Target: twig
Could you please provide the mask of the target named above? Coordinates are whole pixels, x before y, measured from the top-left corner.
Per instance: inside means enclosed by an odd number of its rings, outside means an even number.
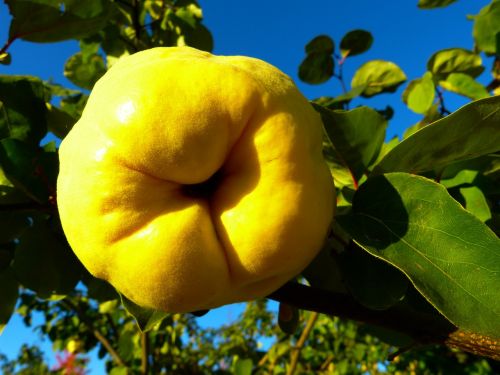
[[[78,317],[87,327],[94,335],[99,342],[101,343],[111,356],[115,363],[121,366],[126,367],[125,361],[121,357],[117,351],[113,348],[111,344],[105,336],[98,330],[94,326],[91,320],[85,316],[85,313],[81,311],[79,307],[67,298],[61,301],[61,302],[76,313]]]
[[[444,101],[443,93],[437,88],[436,87],[436,92],[438,97],[439,107],[441,116],[445,116],[450,114],[451,113],[446,107]]]
[[[312,329],[318,318],[319,313],[315,312],[312,312],[309,318],[305,328],[302,333],[296,345],[292,350],[291,355],[291,361],[290,366],[287,372],[287,375],[293,375],[295,371],[300,357],[300,353]]]
[[[141,355],[141,374],[146,375],[149,373],[149,361],[150,347],[149,336],[147,332],[141,332],[141,350],[142,348]]]
[[[336,293],[292,282],[291,281],[267,297],[278,302],[283,302],[304,310],[308,310],[375,325],[406,334],[422,345],[433,344],[445,345],[495,359],[500,359],[500,339],[460,330],[438,313],[424,313],[420,311],[415,311],[403,305],[397,305],[383,311],[371,310],[361,305],[349,295],[341,293]]]

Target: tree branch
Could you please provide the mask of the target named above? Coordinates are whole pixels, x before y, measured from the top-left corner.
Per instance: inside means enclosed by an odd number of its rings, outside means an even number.
[[[92,332],[96,338],[104,347],[112,357],[116,364],[126,367],[126,364],[117,351],[113,348],[111,344],[105,336],[98,330],[94,326],[91,320],[87,318],[84,312],[75,304],[67,298],[61,301],[61,302],[76,313],[79,319],[86,325],[88,330]]]
[[[313,312],[310,316],[307,323],[305,328],[302,333],[295,347],[292,349],[290,366],[287,372],[287,375],[292,375],[294,374],[300,357],[300,353],[312,329],[318,318],[319,313]]]
[[[141,332],[141,374],[145,375],[149,374],[149,359],[150,349],[149,336],[147,332]]]
[[[269,299],[288,304],[304,310],[314,311],[360,322],[379,326],[408,335],[420,344],[438,344],[445,345],[498,360],[500,359],[500,343],[498,339],[460,330],[441,315],[418,312],[402,305],[398,305],[383,311],[371,310],[361,305],[350,296],[346,294],[332,292],[292,282],[290,282],[268,296]]]

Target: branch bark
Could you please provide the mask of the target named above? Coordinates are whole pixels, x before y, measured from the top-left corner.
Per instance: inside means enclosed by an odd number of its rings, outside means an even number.
[[[319,313],[313,312],[310,316],[307,323],[305,328],[302,333],[295,347],[292,349],[290,366],[287,372],[287,375],[292,375],[294,374],[300,357],[300,353],[312,329],[318,318]]]
[[[292,282],[291,281],[267,297],[270,299],[306,310],[312,311],[379,326],[408,335],[420,344],[441,344],[475,354],[500,360],[500,343],[498,338],[487,337],[479,334],[460,330],[441,315],[418,312],[403,306],[398,305],[383,311],[371,310],[361,305],[350,296],[346,294],[332,292]]]

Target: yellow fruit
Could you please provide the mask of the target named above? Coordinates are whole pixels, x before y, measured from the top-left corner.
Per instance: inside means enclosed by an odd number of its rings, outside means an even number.
[[[81,118],[61,144],[58,186],[58,203],[64,230],[75,253],[92,274],[109,282],[122,293],[137,304],[170,312],[185,312],[212,308],[220,305],[262,297],[272,292],[299,273],[314,257],[321,247],[333,215],[334,190],[331,176],[322,156],[322,126],[320,118],[288,77],[273,66],[254,58],[217,56],[187,47],[150,49],[124,58],[114,65],[95,86]]]

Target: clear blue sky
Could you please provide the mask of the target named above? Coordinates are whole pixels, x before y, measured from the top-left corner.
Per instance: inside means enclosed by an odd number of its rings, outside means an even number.
[[[214,54],[247,55],[263,59],[278,67],[294,79],[303,93],[311,99],[321,96],[334,96],[341,93],[341,86],[334,79],[322,85],[311,86],[298,81],[297,74],[298,67],[304,56],[304,45],[311,39],[320,34],[330,35],[338,45],[342,36],[351,29],[365,29],[373,33],[374,43],[367,53],[349,59],[344,68],[344,74],[348,84],[354,72],[362,63],[370,59],[382,59],[392,61],[399,65],[410,79],[417,78],[425,72],[428,58],[439,49],[458,47],[473,49],[472,22],[465,18],[470,14],[477,14],[481,8],[488,4],[490,0],[460,0],[445,9],[419,10],[416,6],[418,0],[394,0],[386,1],[360,0],[327,0],[301,1],[297,0],[245,1],[199,0],[205,15],[205,24],[212,32],[215,42]],[[26,74],[52,80],[68,87],[72,86],[62,75],[65,60],[79,49],[76,41],[53,44],[39,44],[17,41],[10,48],[13,60],[11,66],[0,66],[0,74]],[[397,111],[389,125],[388,136],[401,135],[405,128],[418,121],[420,117],[407,109],[401,101],[403,86],[394,94],[386,94],[370,99],[355,100],[354,105],[367,104],[381,109],[390,104]],[[0,351],[12,356],[23,342],[40,342],[36,334],[24,329],[19,318],[14,318],[0,338]],[[203,324],[219,324],[236,317],[242,306],[231,306],[211,312],[202,320]],[[3,1],[0,5],[0,45],[6,42],[10,17]],[[453,110],[467,101],[451,93],[447,98],[447,106]],[[486,71],[479,79],[486,84],[490,79],[488,64]],[[93,364],[92,374],[102,373],[102,366]],[[43,347],[50,352],[50,347],[46,342]]]

